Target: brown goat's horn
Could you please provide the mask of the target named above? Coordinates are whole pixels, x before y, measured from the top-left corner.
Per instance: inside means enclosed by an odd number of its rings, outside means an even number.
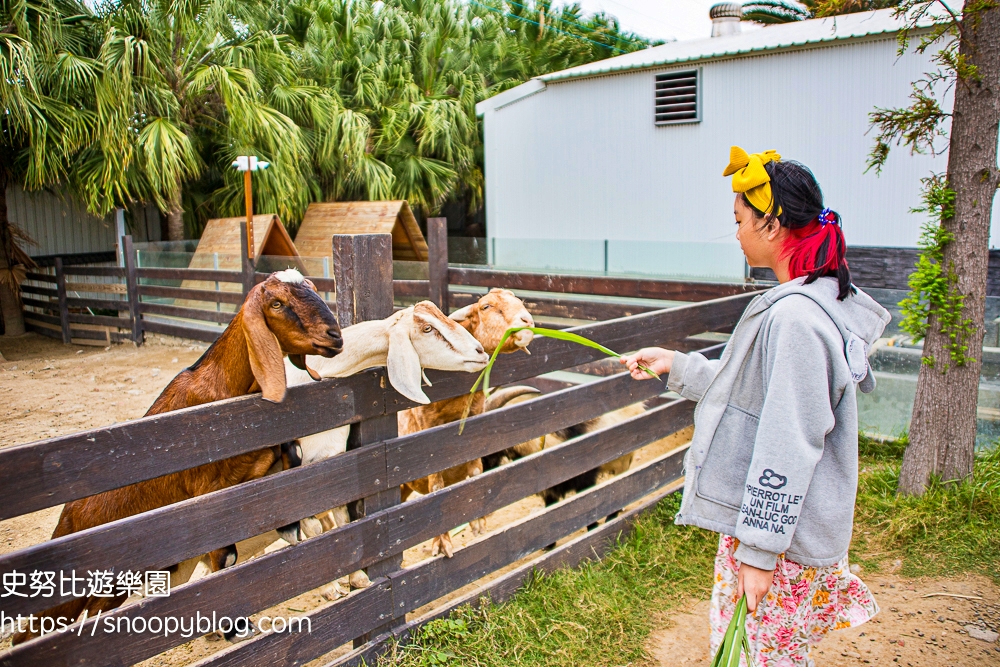
[[[542,392],[534,387],[523,385],[518,385],[495,390],[486,400],[484,406],[484,412],[486,412],[504,407],[510,401],[520,396],[532,394],[541,394]]]

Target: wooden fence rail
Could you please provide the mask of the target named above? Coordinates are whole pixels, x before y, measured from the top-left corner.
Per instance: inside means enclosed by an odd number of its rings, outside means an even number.
[[[284,403],[272,405],[255,394],[32,443],[0,448],[0,519],[9,519],[80,498],[343,425],[353,425],[347,453],[0,556],[0,573],[156,570],[340,505],[362,502],[353,522],[174,589],[168,598],[149,597],[73,627],[73,632],[47,634],[0,655],[0,666],[131,665],[191,640],[176,633],[107,634],[104,627],[155,617],[250,616],[362,568],[367,569],[373,585],[302,615],[313,624],[308,634],[265,633],[204,658],[198,665],[301,665],[352,642],[355,650],[337,659],[341,665],[371,658],[390,636],[404,637],[423,620],[412,618],[414,611],[504,567],[532,559],[483,588],[502,598],[519,585],[532,562],[543,568],[572,563],[611,544],[637,510],[547,554],[536,551],[642,499],[646,508],[680,475],[682,451],[667,452],[600,486],[487,535],[445,559],[433,559],[403,569],[402,552],[470,520],[484,516],[691,425],[693,403],[663,399],[660,383],[632,381],[626,373],[603,377],[468,419],[461,436],[455,423],[404,436],[396,434],[396,413],[414,405],[392,389],[383,368],[291,388]],[[680,345],[694,335],[733,327],[752,295],[734,295],[572,329],[622,352],[645,345]],[[386,234],[335,238],[337,305],[343,323],[386,316],[392,309],[391,242]],[[643,414],[402,504],[398,485],[649,398],[657,401]],[[601,352],[548,338],[532,342],[533,356],[502,356],[492,374],[496,386],[603,359]],[[475,378],[472,374],[431,372],[426,392],[434,401],[465,394]],[[8,616],[38,612],[72,596],[0,597],[0,610]]]

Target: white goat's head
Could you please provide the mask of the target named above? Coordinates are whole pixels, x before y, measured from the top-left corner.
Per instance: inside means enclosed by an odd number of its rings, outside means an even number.
[[[510,290],[493,288],[476,302],[452,313],[449,317],[460,324],[481,342],[487,353],[493,353],[507,329],[515,327],[534,327],[533,319],[521,300],[514,295]],[[501,350],[502,353],[514,352],[527,347],[533,338],[533,333],[525,330],[517,333],[506,342]]]
[[[477,372],[483,369],[489,360],[482,344],[460,325],[447,317],[431,301],[422,301],[395,314],[390,322],[387,368],[390,381],[394,388],[409,399],[425,405],[431,401],[421,390],[422,370],[426,368],[449,371]]]

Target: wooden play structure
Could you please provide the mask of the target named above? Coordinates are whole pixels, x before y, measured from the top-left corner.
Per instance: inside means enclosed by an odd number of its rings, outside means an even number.
[[[241,229],[246,223],[246,217],[209,219],[189,265],[191,269],[242,271]],[[258,214],[253,216],[254,259],[256,263],[263,255],[297,259],[291,263],[302,271],[301,262],[296,261],[300,254],[277,214]],[[241,292],[241,285],[234,283],[222,283],[186,280],[181,284],[182,288]],[[187,302],[176,305],[194,306]]]
[[[302,257],[332,257],[332,237],[336,234],[392,234],[392,259],[399,261],[417,261],[424,262],[428,260],[428,245],[406,200],[395,201],[345,202],[327,202],[310,204],[295,238],[295,244]]]

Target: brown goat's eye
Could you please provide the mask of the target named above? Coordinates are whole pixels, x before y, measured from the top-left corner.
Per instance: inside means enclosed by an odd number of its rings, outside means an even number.
[[[431,333],[432,329],[432,326],[430,325],[425,325],[423,328],[423,332],[426,333]]]
[[[482,310],[487,310],[489,307],[490,309],[490,304],[484,304],[481,309]]]
[[[271,303],[271,308],[276,310],[281,308],[283,304],[279,301],[275,301]]]

